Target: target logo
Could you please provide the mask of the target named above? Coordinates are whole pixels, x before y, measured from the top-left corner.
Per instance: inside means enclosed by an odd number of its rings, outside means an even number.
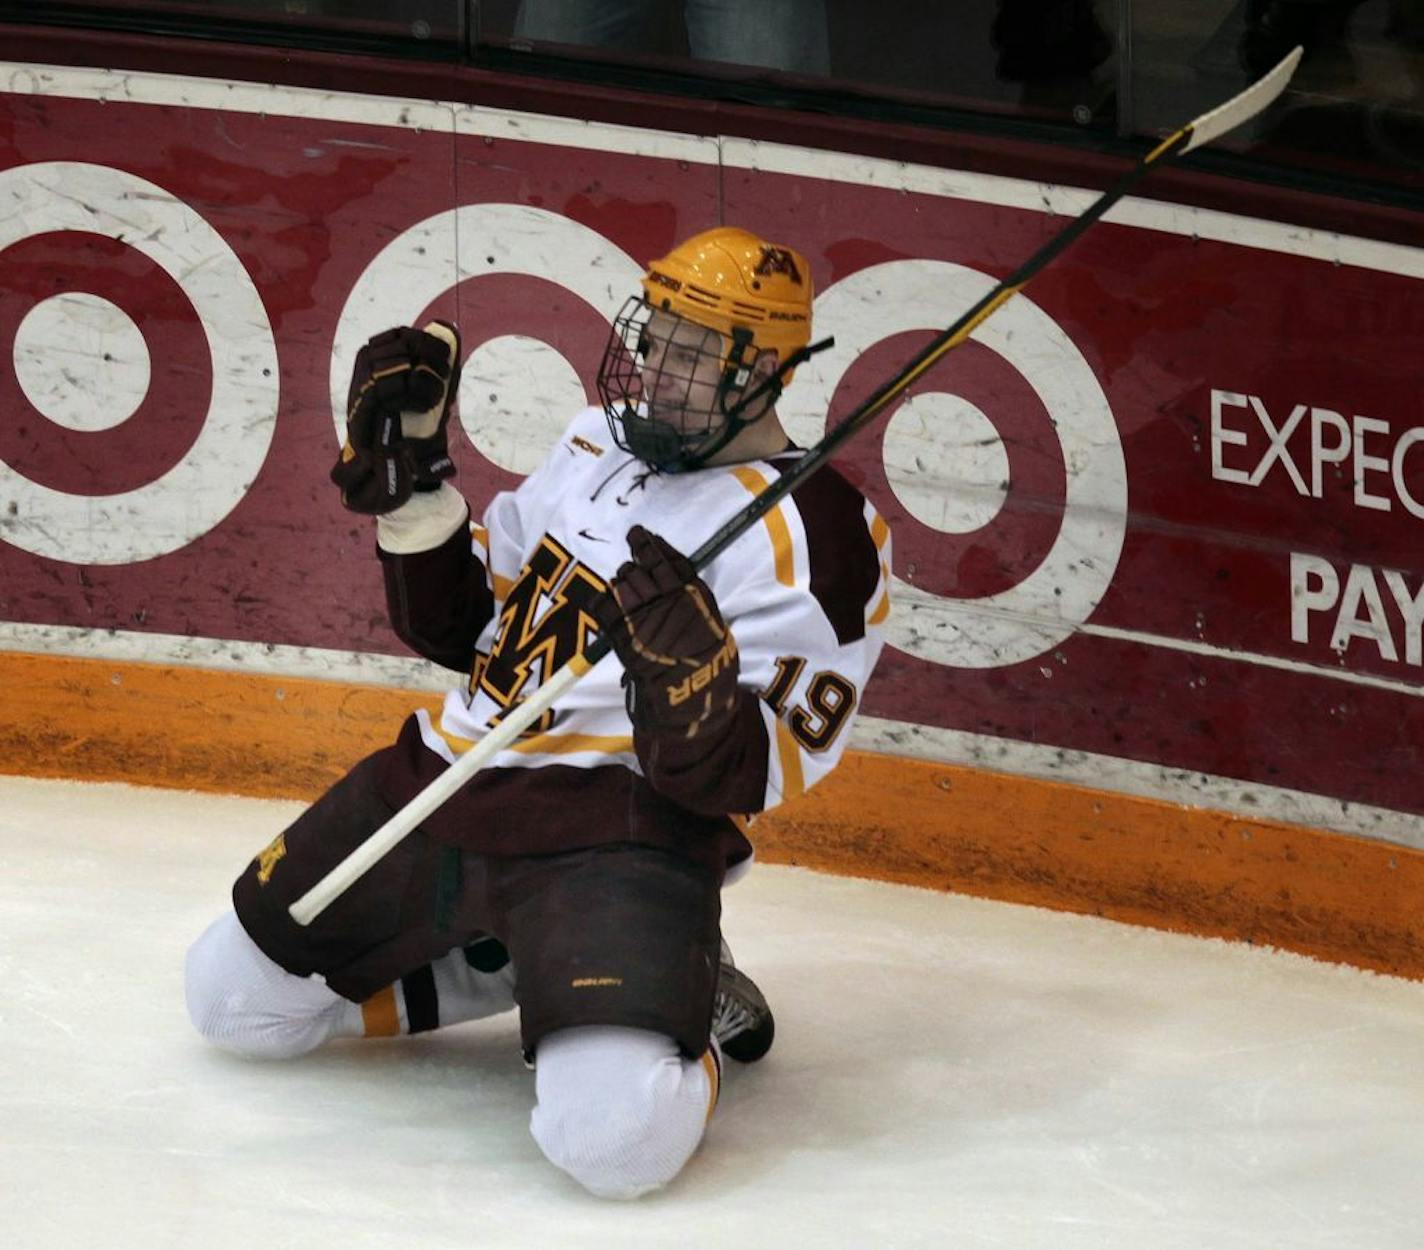
[[[242,262],[216,230],[180,198],[142,177],[96,164],[50,161],[0,172],[0,245],[15,294],[0,317],[0,344],[10,343],[13,373],[0,379],[18,419],[0,427],[0,538],[31,554],[75,564],[130,564],[175,552],[223,523],[258,477],[272,443],[278,408],[278,353],[265,305]],[[897,565],[889,642],[910,656],[948,667],[981,669],[1012,665],[1052,650],[1091,617],[1106,592],[1121,556],[1126,520],[1126,467],[1115,421],[1101,386],[1068,335],[1034,303],[1020,295],[1000,309],[889,415],[876,449],[868,432],[853,451],[861,485],[893,523]],[[440,212],[400,232],[355,277],[335,322],[326,385],[335,440],[341,443],[349,369],[362,342],[393,323],[417,324],[437,312],[460,320],[467,348],[460,398],[464,434],[487,463],[469,489],[485,492],[512,484],[539,464],[573,412],[592,401],[591,370],[613,317],[640,278],[643,266],[604,234],[565,215],[525,204],[485,202]],[[793,438],[807,447],[824,436],[826,413],[847,412],[952,316],[994,288],[993,277],[946,261],[897,260],[868,265],[831,284],[815,301],[816,324],[835,333],[836,346],[802,366],[780,409]],[[26,267],[26,247],[42,245],[67,263]]]
[[[10,342],[14,376],[4,378],[7,417],[0,447],[0,538],[31,554],[76,564],[128,564],[174,552],[218,526],[241,500],[263,464],[276,423],[278,354],[263,302],[238,257],[199,213],[157,184],[103,165],[48,161],[0,171],[0,252],[6,255],[8,293],[29,298],[7,300],[0,340]],[[26,266],[25,245],[62,234],[72,257],[59,280],[42,265]]]
[[[896,534],[896,560],[914,569],[916,549],[943,563],[943,549],[955,542],[963,581],[990,582],[992,589],[955,595],[896,575],[886,640],[899,651],[946,666],[979,669],[1015,664],[1051,651],[1093,614],[1111,582],[1121,554],[1127,520],[1127,471],[1120,437],[1106,396],[1083,355],[1054,320],[1021,294],[1005,304],[929,374],[925,386],[893,411],[883,435],[882,458],[886,487],[900,507],[898,516],[879,498]],[[877,345],[917,331],[923,338],[992,291],[997,279],[969,268],[940,261],[906,260],[872,265],[837,282],[815,300],[817,325],[835,328],[836,344],[800,371],[782,406],[790,434],[804,446],[819,439],[844,390],[855,403],[908,358],[908,350],[877,360]],[[1019,476],[1036,481],[1035,497],[1060,492],[1058,506],[1011,512],[1013,482]],[[992,404],[934,388],[954,379],[959,364]],[[1042,443],[1056,442],[1057,462],[1044,467]],[[877,372],[853,388],[845,384],[867,366]],[[975,560],[994,564],[985,574],[971,575]],[[1002,549],[1015,540],[1027,545],[1022,556]]]

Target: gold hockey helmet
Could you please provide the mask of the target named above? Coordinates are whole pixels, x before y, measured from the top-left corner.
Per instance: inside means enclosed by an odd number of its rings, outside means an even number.
[[[694,236],[651,264],[641,281],[642,294],[630,297],[614,320],[596,382],[616,445],[661,472],[683,472],[710,462],[744,430],[769,412],[809,347],[812,293],[809,267],[802,255],[738,228],[720,227]]]
[[[734,227],[718,227],[693,236],[650,265],[641,282],[645,298],[653,308],[671,312],[723,334],[728,347],[727,367],[733,366],[732,343],[749,332],[755,352],[775,350],[781,363],[810,342],[813,291],[810,269],[804,257],[792,249],[769,242],[748,231]],[[782,375],[782,384],[790,381],[795,369]]]

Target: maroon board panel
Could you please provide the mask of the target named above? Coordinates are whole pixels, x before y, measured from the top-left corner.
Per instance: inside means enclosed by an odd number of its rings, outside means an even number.
[[[325,475],[337,448],[332,395],[356,342],[385,323],[445,314],[461,321],[470,358],[454,446],[462,486],[476,508],[514,481],[591,388],[609,317],[648,257],[718,220],[743,224],[801,249],[812,263],[820,327],[840,345],[797,380],[784,410],[796,436],[810,439],[895,371],[920,343],[1063,226],[1063,217],[972,178],[956,196],[863,182],[851,158],[824,158],[825,172],[776,172],[772,166],[568,124],[558,133],[472,113],[443,128],[353,120],[350,107],[311,116],[30,95],[0,95],[0,609],[7,621],[391,653],[369,524],[342,511]],[[1096,227],[847,451],[841,465],[892,523],[900,592],[883,667],[864,710],[883,719],[1088,751],[1423,813],[1412,779],[1424,580],[1414,553],[1424,504],[1417,363],[1424,299],[1417,252],[1283,243],[1281,228],[1245,221],[1195,235],[1162,208],[1158,217]],[[75,353],[66,373],[55,341]]]
[[[1410,767],[1424,720],[1418,697],[1424,576],[1417,554],[1424,503],[1424,426],[1416,351],[1424,326],[1424,286],[1417,277],[1281,251],[1278,231],[1242,224],[1240,243],[1103,223],[1034,280],[1026,296],[1081,350],[1109,405],[1123,455],[1126,502],[1121,551],[1101,600],[1073,633],[1017,664],[948,663],[930,680],[924,664],[899,649],[888,652],[867,707],[901,720],[1064,746],[1416,811],[1422,810]],[[911,403],[934,391],[964,398],[992,420],[1008,484],[1001,509],[981,528],[949,532],[917,519],[887,480],[888,450],[871,436],[844,457],[893,525],[898,575],[935,597],[968,599],[993,595],[1043,569],[1066,503],[1062,423],[1004,357],[971,341],[914,386]],[[726,213],[772,235],[812,241],[818,281],[833,284],[872,266],[888,266],[857,314],[899,326],[894,306],[916,292],[888,264],[904,258],[965,266],[1001,280],[1063,225],[1061,217],[767,172],[728,172]],[[830,410],[834,421],[930,336],[926,330],[879,340],[844,375]],[[941,432],[955,440],[957,413],[941,405]],[[1377,687],[1338,679],[1341,673],[1380,679]],[[949,322],[968,299],[940,314]]]

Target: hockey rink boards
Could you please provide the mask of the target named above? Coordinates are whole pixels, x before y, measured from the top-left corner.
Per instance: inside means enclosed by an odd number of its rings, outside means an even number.
[[[459,321],[468,351],[453,453],[475,510],[534,466],[591,389],[610,320],[650,256],[718,220],[747,224],[806,253],[815,274],[817,330],[837,346],[801,370],[781,409],[795,438],[808,444],[1092,199],[1088,191],[727,138],[670,134],[471,107],[169,76],[8,64],[0,72],[0,345],[0,529],[1,641],[18,675],[5,766],[49,765],[87,735],[73,724],[117,688],[148,693],[122,713],[136,770],[180,775],[191,760],[140,751],[168,722],[219,737],[245,698],[287,718],[311,765],[291,792],[330,776],[409,691],[432,686],[387,630],[369,526],[342,512],[327,480],[354,350],[377,329],[439,315]],[[1069,787],[1085,807],[1053,835],[1130,846],[1146,810],[1185,847],[1228,858],[1227,885],[1251,837],[1288,865],[1297,828],[1345,835],[1333,872],[1360,903],[1377,892],[1352,854],[1418,881],[1424,807],[1413,769],[1424,724],[1424,577],[1416,557],[1424,500],[1424,423],[1411,344],[1424,332],[1424,251],[1145,199],[1127,200],[944,362],[837,462],[892,524],[896,586],[888,646],[857,732],[867,795],[885,791],[875,757],[912,761],[926,787],[1053,824],[1063,792],[1039,789],[1026,808],[1016,783]],[[1379,966],[1424,966],[1407,921]],[[1095,828],[1092,807],[1141,801]],[[274,705],[312,699],[308,718]],[[359,683],[322,693],[301,683]],[[1200,827],[1182,809],[1217,813]]]

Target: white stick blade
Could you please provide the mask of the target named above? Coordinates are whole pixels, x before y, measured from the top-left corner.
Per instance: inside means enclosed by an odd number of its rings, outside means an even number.
[[[1232,130],[1262,112],[1282,94],[1302,58],[1303,48],[1298,46],[1267,74],[1236,96],[1191,122],[1191,138],[1182,150],[1183,154],[1203,145]]]

